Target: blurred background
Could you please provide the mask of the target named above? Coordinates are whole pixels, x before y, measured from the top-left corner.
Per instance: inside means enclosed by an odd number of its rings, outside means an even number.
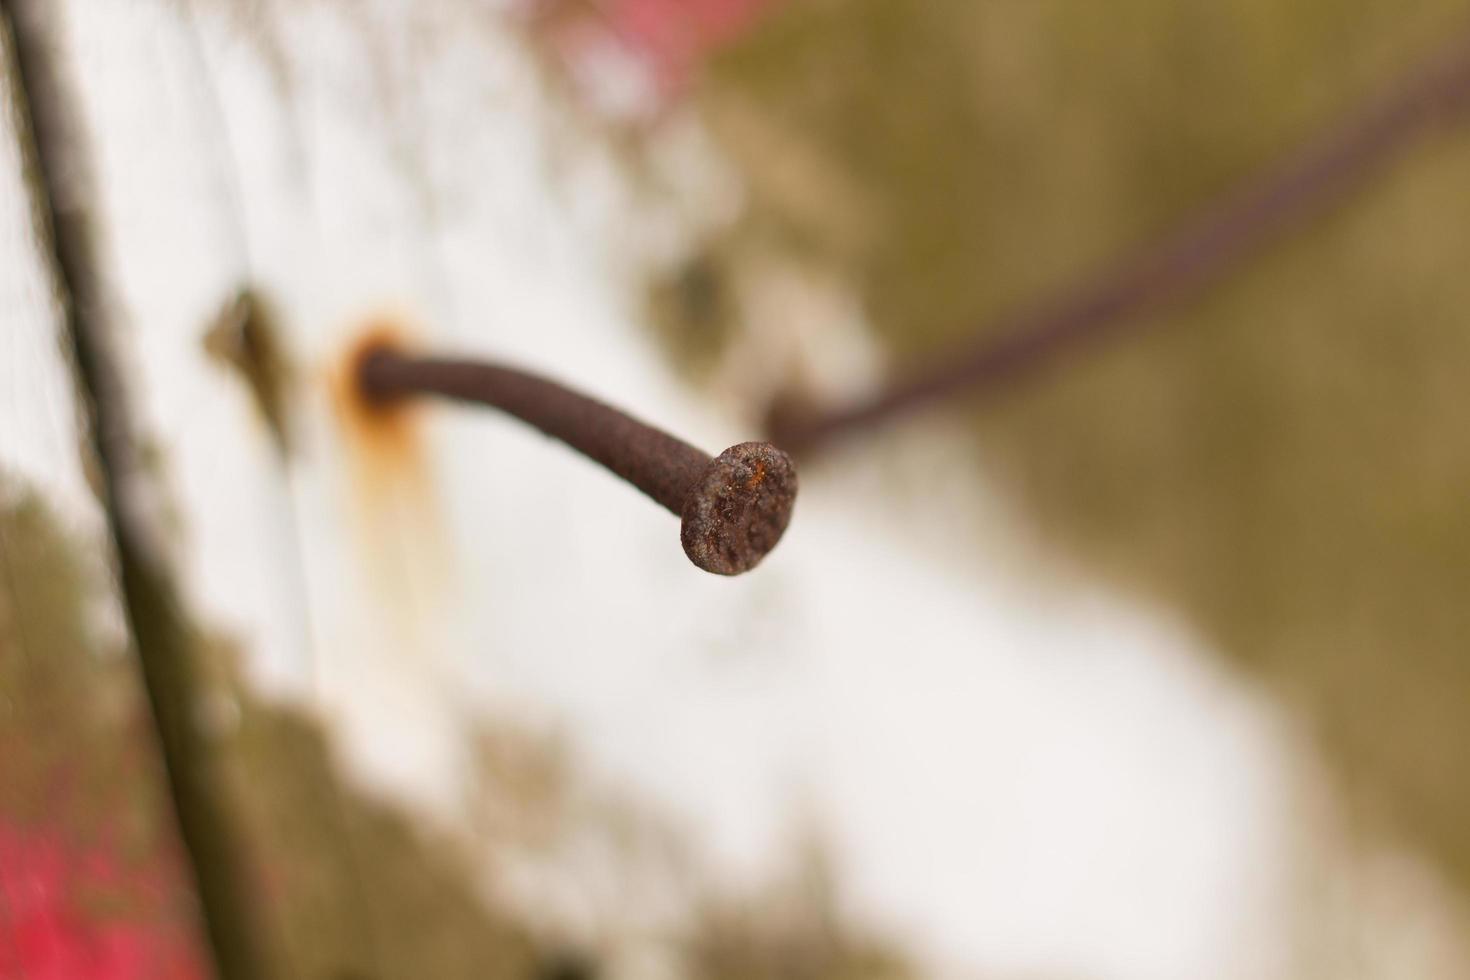
[[[1470,978],[1470,440],[1470,93],[1470,13],[1453,0],[1236,0],[1232,4],[771,0],[4,0],[0,257],[0,978],[597,978],[726,980]],[[1224,262],[1211,283],[996,391],[961,378],[931,405],[801,447],[802,496],[786,540],[757,571],[730,581],[699,573],[677,549],[674,518],[561,446],[493,413],[429,404],[389,416],[363,408],[350,381],[351,357],[372,337],[510,361],[567,381],[712,450],[763,434],[776,405],[820,413],[948,364],[1192,220],[1230,212],[1233,189],[1382,104],[1436,63],[1458,93],[1415,123],[1374,129],[1382,153],[1340,192]]]

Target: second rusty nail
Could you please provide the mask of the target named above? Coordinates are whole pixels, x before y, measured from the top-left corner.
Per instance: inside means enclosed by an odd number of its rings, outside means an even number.
[[[789,522],[797,490],[796,470],[788,455],[766,442],[742,442],[713,457],[681,440],[608,405],[544,377],[493,362],[411,355],[386,344],[367,349],[357,362],[357,380],[364,397],[378,405],[419,394],[434,394],[454,400],[491,406],[511,414],[587,456],[630,483],[681,518],[681,544],[693,564],[714,574],[737,575],[753,568],[777,545]]]

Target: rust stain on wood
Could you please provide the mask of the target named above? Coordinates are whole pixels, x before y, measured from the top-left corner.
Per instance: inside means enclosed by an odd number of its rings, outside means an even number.
[[[394,616],[433,612],[450,581],[451,554],[432,474],[432,457],[426,437],[425,407],[412,403],[382,404],[365,397],[357,378],[362,359],[379,349],[409,347],[418,331],[404,316],[380,313],[365,317],[341,356],[329,365],[327,382],[344,452],[350,484],[351,532],[370,586],[395,607]],[[421,631],[405,619],[403,642],[418,642]]]
[[[359,368],[362,361],[373,352],[386,348],[398,349],[408,347],[414,332],[406,323],[396,318],[378,316],[367,320],[343,355],[331,368],[330,384],[338,420],[352,450],[386,471],[409,467],[422,460],[422,445],[420,436],[422,409],[410,403],[383,403],[367,398],[358,384]]]

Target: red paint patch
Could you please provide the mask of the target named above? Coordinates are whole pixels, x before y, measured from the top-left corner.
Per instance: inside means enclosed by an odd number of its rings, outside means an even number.
[[[716,51],[745,35],[765,14],[785,0],[573,0],[526,0],[527,6],[558,55],[570,64],[575,76],[582,76],[581,68],[601,57],[609,48],[619,50],[644,69],[657,96],[665,102],[680,95],[703,61]]]
[[[79,847],[53,829],[30,831],[0,822],[0,976],[40,980],[203,980],[208,974],[194,947],[193,923],[170,918],[170,905],[178,888],[173,868],[154,864],[130,865],[108,846]]]

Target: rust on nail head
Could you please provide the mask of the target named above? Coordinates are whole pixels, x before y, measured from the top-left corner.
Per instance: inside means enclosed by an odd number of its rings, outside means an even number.
[[[681,513],[681,542],[686,554],[696,566],[716,574],[737,575],[754,567],[778,542],[789,524],[797,490],[797,479],[794,464],[784,452],[767,443],[749,442],[733,446],[714,458],[694,486],[688,491]]]

